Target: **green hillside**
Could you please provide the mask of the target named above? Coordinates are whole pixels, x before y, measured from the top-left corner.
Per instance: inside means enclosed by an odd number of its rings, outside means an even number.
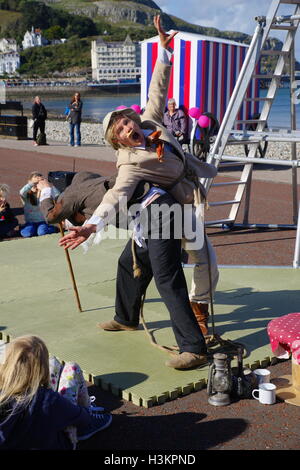
[[[22,14],[18,12],[16,12],[5,10],[0,9],[0,36],[2,37],[1,31],[4,30],[11,28],[11,27],[15,22],[21,18]]]

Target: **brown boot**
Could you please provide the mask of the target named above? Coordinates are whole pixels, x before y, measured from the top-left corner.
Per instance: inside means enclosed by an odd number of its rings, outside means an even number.
[[[208,308],[208,304],[194,302],[190,302],[193,312],[196,318],[202,332],[203,336],[207,336],[208,334],[208,319],[209,315]]]

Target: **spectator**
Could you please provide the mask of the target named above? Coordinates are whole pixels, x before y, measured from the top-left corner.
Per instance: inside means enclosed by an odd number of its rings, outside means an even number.
[[[177,139],[180,144],[186,143],[188,138],[187,134],[188,130],[187,123],[187,118],[183,110],[176,108],[176,102],[174,98],[168,100],[167,110],[164,114],[163,123],[170,133]]]
[[[15,218],[13,213],[8,202],[7,203],[7,199],[9,192],[9,186],[5,184],[0,184],[0,238],[11,237],[15,235],[15,228],[18,224],[18,220]]]
[[[81,370],[77,363],[66,363],[63,367],[56,358],[49,359],[49,354],[46,345],[38,336],[20,336],[6,346],[4,362],[0,369],[0,449],[28,450],[75,449],[77,441],[87,439],[110,425],[112,419],[111,414],[100,412],[104,409],[91,406],[91,402]]]
[[[41,134],[45,134],[45,121],[47,118],[47,111],[45,107],[42,103],[39,96],[35,96],[34,103],[32,107],[32,116],[34,121],[33,128],[33,143],[36,147],[38,145],[37,140],[37,134],[39,128],[41,133]]]
[[[22,237],[26,237],[40,236],[55,233],[58,231],[57,227],[47,224],[39,206],[39,200],[40,192],[37,187],[38,182],[44,178],[42,174],[37,172],[31,172],[28,182],[20,191],[21,198],[24,205],[24,210],[25,224],[20,231]],[[54,189],[55,195],[58,196],[59,192],[55,187]]]
[[[80,93],[77,92],[72,98],[69,106],[70,110],[69,118],[70,126],[70,144],[68,145],[74,146],[74,129],[76,129],[76,142],[75,147],[80,146],[81,146],[81,137],[80,126],[81,122],[82,108],[83,104],[80,98]]]

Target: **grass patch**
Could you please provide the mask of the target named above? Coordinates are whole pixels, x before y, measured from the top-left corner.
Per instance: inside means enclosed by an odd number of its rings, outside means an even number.
[[[0,9],[0,32],[8,27],[10,23],[14,22],[19,19],[21,18],[22,14],[18,12],[14,12]]]

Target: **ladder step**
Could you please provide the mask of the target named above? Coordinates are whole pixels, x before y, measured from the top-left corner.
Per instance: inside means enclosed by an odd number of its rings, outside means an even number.
[[[289,51],[275,50],[263,50],[262,52],[261,50],[261,55],[289,55],[290,53]]]
[[[244,100],[245,102],[249,102],[254,101],[254,102],[267,101],[271,101],[275,98],[269,97],[253,97],[251,98],[245,98]]]
[[[274,30],[283,30],[296,31],[297,29],[297,27],[296,26],[280,25],[275,25],[275,24],[271,26],[271,29]]]
[[[239,120],[235,121],[237,125],[238,124],[251,124],[266,123],[266,120],[254,119],[250,119],[248,120]]]
[[[240,140],[236,139],[233,140],[229,139],[228,141],[228,145],[243,145],[258,144],[262,141],[260,140],[256,140],[258,141],[247,139]]]
[[[231,205],[236,204],[242,202],[238,200],[227,200],[229,201],[225,201],[211,202],[210,201],[209,206],[216,206],[227,205]]]
[[[226,219],[221,219],[217,220],[205,221],[205,225],[210,225],[225,224],[229,224],[234,223],[234,219],[228,218]]]
[[[281,75],[267,74],[260,74],[256,75],[253,75],[253,78],[260,79],[274,79],[272,78],[280,79],[281,77]]]
[[[280,3],[285,4],[292,4],[290,5],[300,4],[300,1],[298,0],[280,0]]]
[[[242,184],[242,185],[246,184],[246,181],[239,180],[237,181],[224,182],[216,183],[212,183],[212,186],[217,187],[223,186],[238,185]]]
[[[238,162],[220,162],[219,167],[219,168],[234,167],[238,165],[244,165],[244,162],[240,162],[236,161]]]

